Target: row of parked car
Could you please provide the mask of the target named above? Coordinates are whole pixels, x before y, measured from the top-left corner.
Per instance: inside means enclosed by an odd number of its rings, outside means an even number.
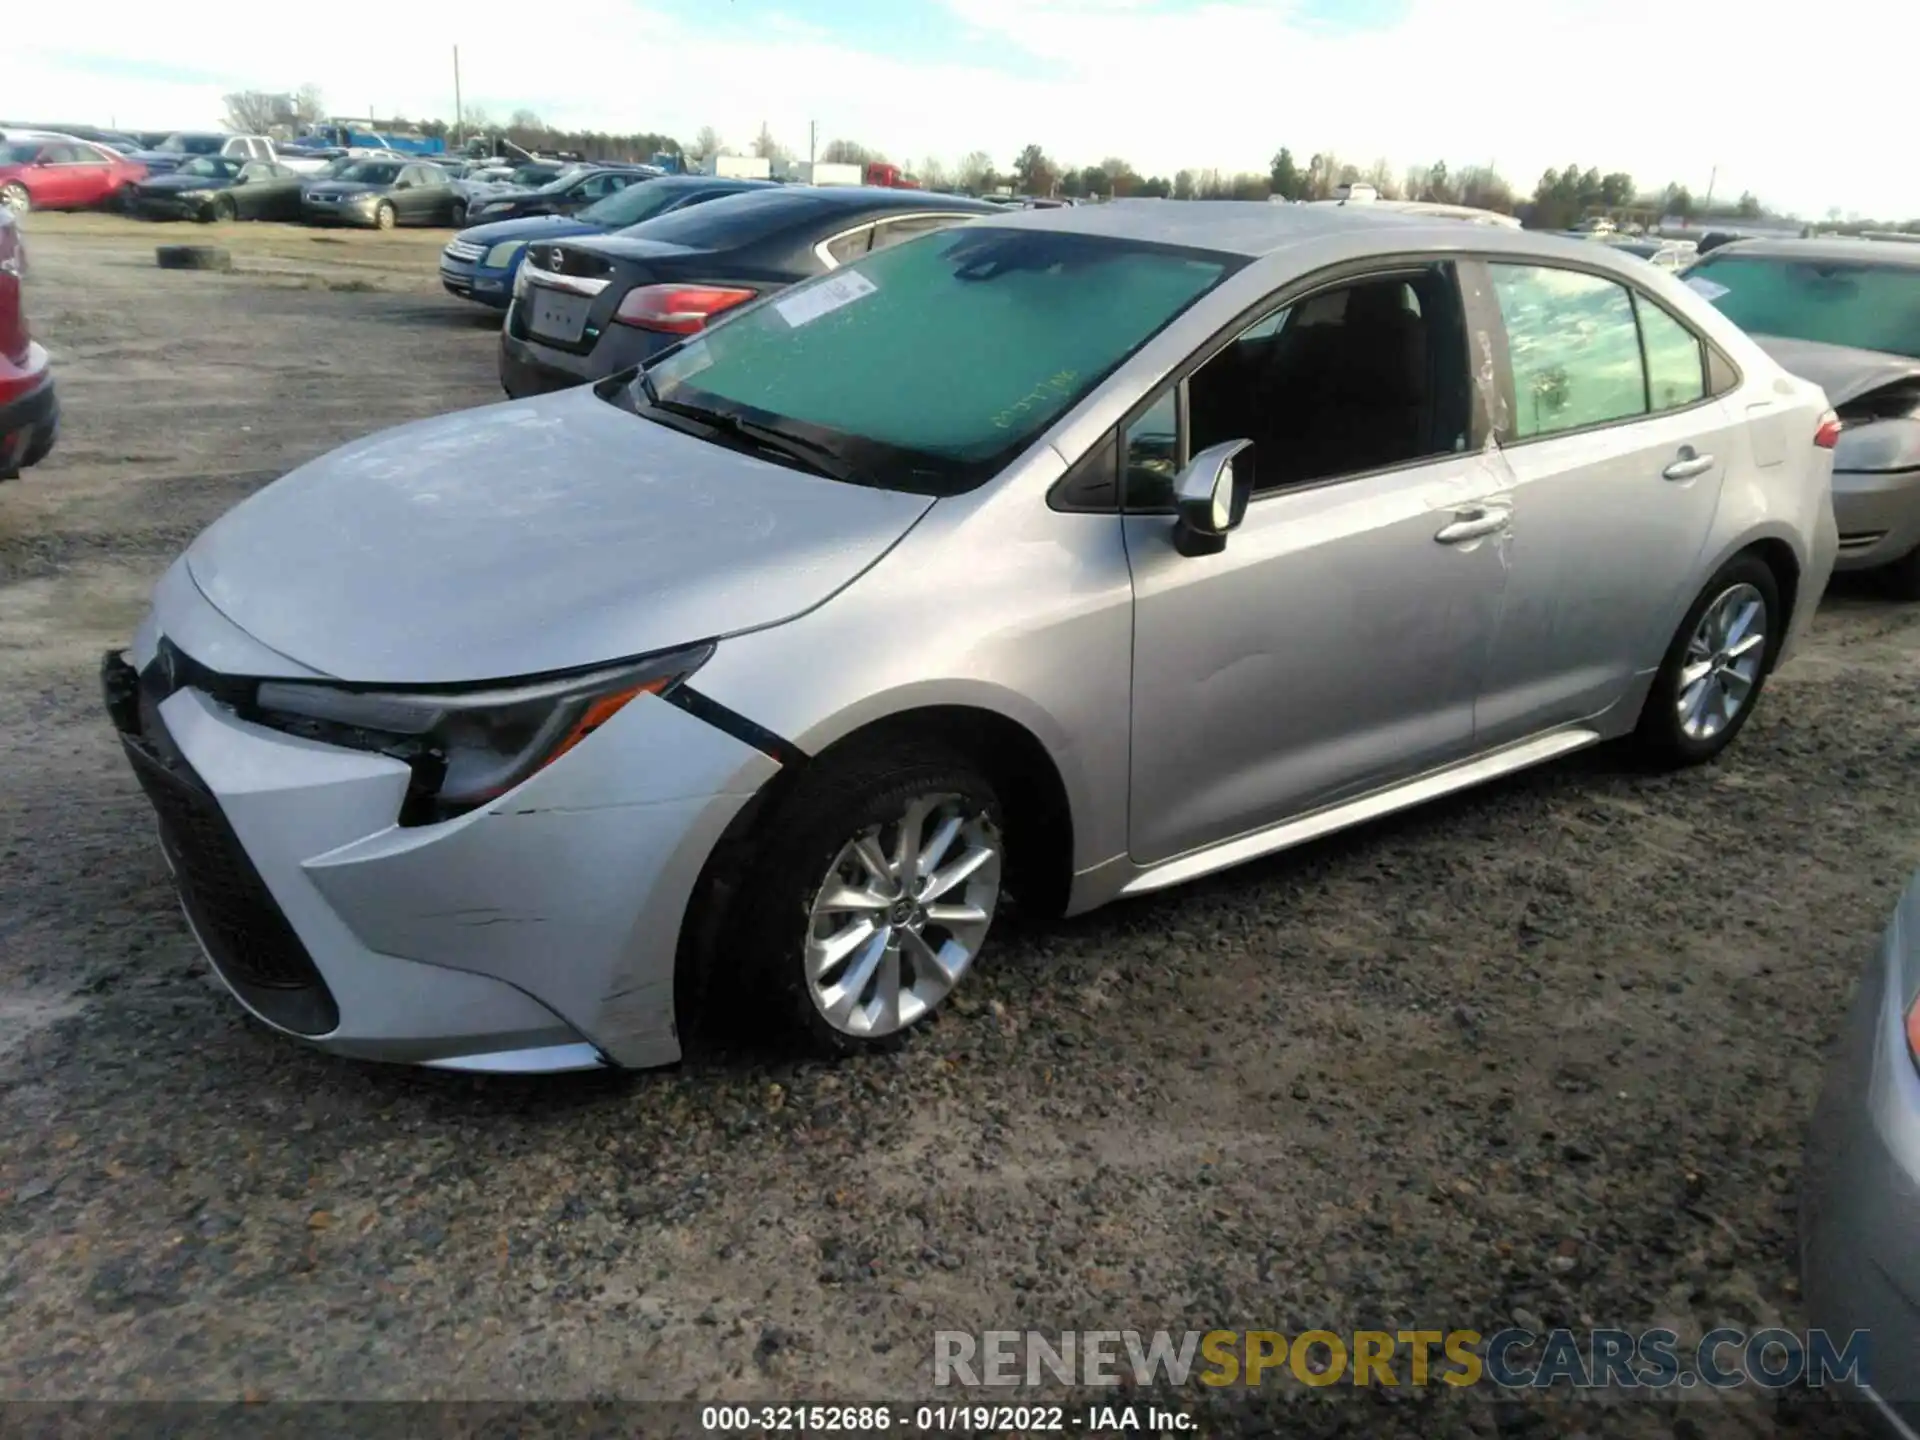
[[[1007,890],[1036,912],[1075,912],[1186,881],[1606,740],[1670,768],[1710,761],[1738,737],[1837,567],[1875,568],[1920,599],[1920,251],[1871,241],[1746,241],[1718,247],[1675,278],[1613,247],[1408,212],[1125,203],[1023,214],[951,196],[653,179],[622,189],[659,204],[631,227],[582,209],[577,229],[525,215],[457,236],[441,272],[455,292],[504,305],[502,384],[529,401],[420,422],[302,467],[214,524],[166,574],[130,647],[102,667],[107,710],[149,798],[193,929],[227,987],[267,1024],[338,1053],[494,1072],[666,1064],[715,1012],[755,1002],[830,1051],[881,1045],[936,1013],[979,961]],[[1911,1198],[1920,1183],[1920,886],[1913,889],[1870,963],[1814,1128],[1800,1225],[1810,1318],[1837,1336],[1870,1329],[1894,1434],[1920,1426]],[[9,321],[20,257],[0,212],[0,348],[15,367],[36,350]]]

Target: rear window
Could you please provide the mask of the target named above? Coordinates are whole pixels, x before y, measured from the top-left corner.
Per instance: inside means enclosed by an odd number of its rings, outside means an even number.
[[[647,223],[636,237],[698,249],[730,248],[747,244],[800,223],[819,212],[835,207],[831,201],[801,189],[772,188],[727,196],[709,203],[671,212]],[[847,224],[857,224],[860,216],[849,210]]]
[[[1748,333],[1838,345],[1920,358],[1920,267],[1878,264],[1864,261],[1733,254],[1710,255],[1687,269],[1687,282]]]
[[[932,494],[956,494],[990,477],[1155,334],[1242,262],[1226,255],[1074,233],[985,227],[975,224],[900,244],[780,294],[682,346],[647,372],[661,398],[718,410],[803,437],[841,457],[859,482]],[[702,218],[732,202],[716,202],[688,213]]]
[[[693,199],[701,193],[697,187],[668,185],[655,180],[638,180],[633,184],[594,203],[579,213],[581,219],[613,229],[619,229],[645,222],[677,205]]]
[[[363,161],[350,164],[339,172],[337,178],[345,182],[384,185],[392,184],[398,177],[402,167],[388,163]]]

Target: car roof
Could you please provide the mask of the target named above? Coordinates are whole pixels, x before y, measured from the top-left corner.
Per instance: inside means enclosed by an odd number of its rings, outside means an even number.
[[[1616,267],[1623,276],[1639,277],[1637,256],[1616,258],[1611,248],[1581,239],[1499,225],[1463,224],[1460,220],[1369,205],[1274,204],[1262,201],[1201,201],[1145,203],[1124,202],[1026,211],[993,210],[996,226],[1066,231],[1179,246],[1258,259],[1306,244],[1347,241],[1353,259],[1397,251],[1447,251],[1463,249],[1569,259],[1588,266]]]
[[[1717,247],[1700,261],[1704,264],[1724,256],[1853,261],[1875,265],[1920,268],[1920,246],[1849,237],[1820,237],[1804,239],[1749,239],[1733,241]]]

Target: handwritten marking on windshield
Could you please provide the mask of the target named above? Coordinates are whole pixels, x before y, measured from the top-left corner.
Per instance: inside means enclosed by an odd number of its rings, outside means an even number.
[[[1043,380],[1022,398],[999,412],[991,420],[996,428],[1009,429],[1037,408],[1050,402],[1070,397],[1078,372],[1070,369],[1061,371]]]

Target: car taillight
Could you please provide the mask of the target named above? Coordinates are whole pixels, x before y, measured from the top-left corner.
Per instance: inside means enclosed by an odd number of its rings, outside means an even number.
[[[1821,415],[1814,437],[1814,443],[1818,448],[1834,449],[1843,429],[1843,423],[1834,411],[1830,410]]]
[[[1908,1008],[1905,1017],[1905,1035],[1910,1054],[1916,1064],[1920,1066],[1920,995]]]
[[[692,334],[702,329],[713,316],[754,298],[756,291],[737,288],[664,284],[634,288],[623,298],[612,318],[616,322],[653,331],[676,334]]]

